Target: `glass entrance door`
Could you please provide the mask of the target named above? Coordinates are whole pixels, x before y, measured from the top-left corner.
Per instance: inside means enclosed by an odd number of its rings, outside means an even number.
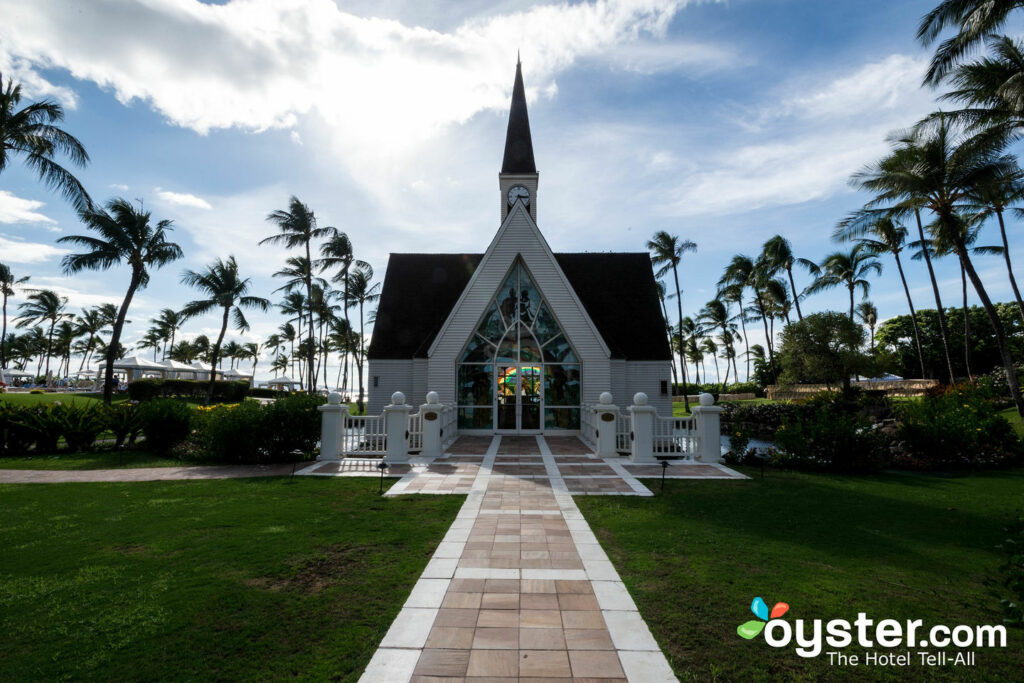
[[[541,378],[541,368],[536,366],[519,366],[518,371],[520,388],[519,395],[519,414],[520,418],[519,431],[540,430],[541,398],[540,386]]]
[[[497,395],[496,399],[497,405],[497,430],[517,431],[517,419],[518,411],[517,407],[519,392],[518,374],[516,366],[498,366],[496,386]]]

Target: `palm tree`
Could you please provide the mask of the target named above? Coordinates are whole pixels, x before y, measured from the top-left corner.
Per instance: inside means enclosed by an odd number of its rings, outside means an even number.
[[[815,293],[841,285],[847,288],[849,295],[849,315],[851,322],[854,318],[854,292],[859,287],[863,298],[867,298],[870,286],[867,276],[873,272],[877,275],[881,274],[882,267],[872,251],[864,245],[857,243],[847,252],[838,251],[826,256],[820,265],[820,272],[817,278],[807,289],[807,293]]]
[[[241,352],[241,347],[236,341],[231,341],[224,345],[220,352],[221,366],[224,358],[229,359],[229,368],[233,370]]]
[[[694,340],[704,337],[704,330],[690,316],[686,316],[682,320],[679,326],[682,333],[682,342],[683,346],[681,349],[677,347],[681,340],[675,339],[674,343],[670,337],[670,345],[675,352],[679,353],[681,358],[689,353],[687,350]],[[695,385],[700,385],[700,373],[699,369],[695,367]]]
[[[76,336],[86,336],[87,340],[83,347],[82,361],[79,368],[80,373],[87,363],[94,349],[99,335],[110,324],[100,308],[83,309],[77,319]]]
[[[905,227],[887,215],[879,215],[874,212],[856,212],[839,223],[832,238],[841,241],[854,241],[864,245],[877,255],[887,252],[893,255],[898,271],[910,311],[912,328],[920,366],[922,379],[926,375],[920,331],[915,309],[903,268],[900,255],[905,246],[908,233]]]
[[[252,375],[253,379],[253,383],[255,383],[255,375],[262,348],[260,344],[256,342],[249,342],[242,345],[240,357],[242,359],[248,359],[253,361]]]
[[[1016,162],[989,141],[954,134],[943,117],[939,116],[933,125],[919,128],[904,138],[913,148],[915,163],[907,167],[901,175],[880,189],[879,201],[894,201],[904,206],[928,209],[936,217],[929,227],[937,242],[949,244],[958,257],[982,304],[993,328],[1012,397],[1019,414],[1024,415],[1024,401],[1021,397],[1013,360],[1007,341],[1005,329],[974,265],[966,241],[964,210],[970,206],[969,202],[975,188],[1013,170]]]
[[[181,328],[184,322],[184,318],[181,313],[168,308],[164,308],[159,312],[158,317],[152,320],[162,339],[166,343],[164,356],[166,357],[167,353],[174,345],[176,334]]]
[[[359,394],[357,405],[360,412],[364,411],[364,398],[363,367],[365,360],[364,305],[379,299],[380,283],[370,284],[373,277],[373,269],[368,266],[353,271],[350,275],[350,289],[351,305],[358,305],[360,322],[359,340],[359,356],[357,368],[359,383]]]
[[[345,232],[337,231],[320,247],[321,257],[316,263],[321,271],[333,270],[337,271],[331,279],[334,283],[342,283],[342,308],[347,329],[351,329],[348,311],[350,302],[349,287],[349,276],[352,268],[367,268],[369,264],[354,257],[354,251],[351,241]],[[347,352],[345,350],[343,362],[345,369],[345,382],[347,382]]]
[[[956,27],[957,34],[941,43],[937,49],[925,77],[925,84],[937,85],[962,58],[976,49],[992,34],[999,30],[1005,23],[1010,13],[1024,5],[1020,0],[943,0],[935,8],[923,17],[917,31],[917,38],[925,45],[931,45],[946,28]]]
[[[1007,36],[992,36],[987,39],[992,54],[974,62],[957,67],[949,76],[951,88],[939,98],[959,103],[965,107],[941,114],[990,138],[1010,138],[1024,125],[1024,85],[1021,80],[1024,75],[1024,45]]]
[[[720,332],[719,340],[727,352],[727,360],[725,377],[721,387],[721,393],[725,391],[729,375],[729,361],[731,357],[728,352],[731,348],[733,343],[733,333],[735,329],[735,324],[731,322],[731,317],[727,307],[721,299],[716,298],[708,302],[699,313],[698,320],[708,329],[712,329]]]
[[[714,361],[714,366],[716,370],[716,383],[721,383],[721,376],[718,361],[718,347],[711,337],[704,337],[700,343],[700,349],[702,353],[711,355]]]
[[[338,232],[334,227],[318,227],[316,217],[310,208],[299,201],[297,197],[291,196],[288,210],[277,210],[268,215],[267,220],[278,227],[279,233],[261,240],[259,244],[284,244],[288,249],[301,248],[305,250],[305,268],[302,274],[306,291],[306,299],[312,299],[312,288],[313,284],[311,247],[312,240],[331,237]],[[309,382],[309,392],[315,391],[314,376],[313,312],[310,308],[307,329],[309,343],[306,372]]]
[[[16,287],[25,284],[29,279],[28,275],[17,279],[6,264],[0,263],[0,295],[2,295],[2,332],[0,332],[0,369],[5,368],[7,363],[6,348],[7,326],[7,308],[8,298],[13,296],[17,293]]]
[[[9,78],[5,84],[0,73],[0,173],[14,156],[22,156],[26,165],[37,174],[47,187],[56,189],[80,211],[91,208],[91,199],[82,185],[71,172],[55,161],[55,155],[59,153],[67,156],[73,164],[83,167],[89,162],[89,157],[80,141],[59,127],[65,116],[62,106],[50,100],[41,100],[18,109],[22,99],[21,85]]]
[[[194,300],[185,305],[182,312],[186,320],[209,312],[219,308],[223,309],[221,327],[218,337],[212,348],[210,360],[211,367],[210,380],[207,397],[207,403],[212,402],[220,350],[230,319],[238,331],[245,331],[249,329],[249,324],[242,312],[242,308],[266,311],[271,304],[267,299],[248,295],[251,283],[249,278],[241,279],[235,256],[229,256],[226,262],[218,258],[202,272],[187,270],[182,275],[181,282],[200,291],[208,298]]]
[[[154,327],[148,330],[136,344],[137,348],[141,350],[151,349],[153,352],[153,362],[157,361],[158,352],[163,348],[163,340],[158,329]]]
[[[734,303],[737,305],[737,313],[730,320],[730,322],[739,321],[741,326],[741,336],[745,346],[746,366],[746,378],[749,382],[750,372],[749,343],[747,337],[747,333],[745,325],[746,317],[742,295],[743,287],[736,285],[731,285],[724,288],[719,291],[719,296],[727,307]],[[736,381],[738,381],[738,369],[736,372]]]
[[[184,256],[180,246],[167,240],[167,233],[172,230],[172,221],[164,219],[152,226],[150,213],[134,206],[125,199],[113,199],[104,208],[93,208],[80,212],[80,219],[100,236],[77,235],[62,237],[57,242],[77,244],[90,250],[83,253],[66,255],[61,263],[65,274],[73,274],[86,270],[106,270],[124,261],[132,268],[129,285],[113,325],[111,339],[107,348],[104,390],[104,402],[109,405],[113,386],[113,363],[120,344],[120,338],[130,304],[137,290],[145,288],[150,280],[150,268],[160,268]]]
[[[32,291],[28,296],[26,301],[19,305],[18,327],[20,328],[39,323],[49,323],[49,328],[46,336],[45,361],[44,375],[48,375],[53,344],[53,335],[56,325],[67,316],[65,311],[68,298],[59,296],[54,290],[41,289]]]
[[[660,266],[655,275],[659,279],[671,271],[674,279],[678,321],[682,321],[681,289],[678,276],[678,266],[684,254],[697,252],[697,244],[689,240],[681,240],[676,236],[671,235],[665,231],[658,231],[647,244],[647,249],[652,252],[652,264]],[[678,338],[683,384],[684,409],[689,412],[686,364],[683,352],[684,346],[681,327]]]
[[[288,342],[289,346],[289,355],[291,363],[291,369],[293,376],[295,373],[295,342],[302,336],[297,333],[296,329],[289,321],[279,326],[279,330],[282,341]]]
[[[902,190],[906,179],[916,174],[921,151],[915,144],[912,133],[899,132],[890,136],[893,148],[889,155],[853,175],[850,183],[858,188],[876,193],[876,197],[858,213],[864,219],[875,217],[898,217],[912,214],[915,220],[919,244],[928,245],[920,213],[923,203],[918,195],[909,195]],[[923,255],[935,300],[941,340],[946,361],[949,384],[955,381],[945,312],[929,249],[923,249]],[[888,207],[876,208],[890,202]]]
[[[1013,168],[1009,174],[1000,174],[971,188],[970,193],[971,209],[979,212],[979,218],[983,219],[994,214],[997,218],[1002,242],[1002,250],[1010,283],[1015,297],[1022,322],[1024,322],[1024,302],[1016,282],[1013,270],[1003,213],[1024,198],[1024,172],[1019,168]]]
[[[668,317],[666,304],[667,292],[666,287],[663,281],[659,279],[655,281],[668,340],[669,348],[672,349],[672,327]],[[674,360],[671,364],[671,369],[673,381],[673,387],[678,385],[678,372]]]
[[[764,243],[760,259],[771,276],[775,276],[779,271],[785,271],[792,291],[793,302],[796,309],[798,320],[803,320],[799,302],[799,297],[795,284],[793,273],[793,265],[799,265],[805,268],[814,276],[817,271],[817,265],[808,259],[795,257],[790,242],[781,235],[776,235]]]
[[[289,366],[289,360],[288,356],[282,355],[277,355],[272,362],[271,369],[273,370],[275,379],[279,373],[286,373]]]
[[[719,295],[737,303],[739,310],[738,315],[743,326],[743,336],[746,344],[747,335],[745,327],[746,313],[743,301],[743,296],[746,288],[752,287],[755,279],[755,263],[750,257],[740,254],[733,256],[723,275],[717,283]],[[747,353],[747,377],[750,378],[750,361],[748,348]],[[767,326],[764,331],[767,333]]]
[[[877,309],[874,304],[869,301],[863,301],[857,305],[856,310],[857,316],[863,324],[869,327],[870,333],[870,348],[872,352],[874,351],[875,329],[878,322],[878,314]]]

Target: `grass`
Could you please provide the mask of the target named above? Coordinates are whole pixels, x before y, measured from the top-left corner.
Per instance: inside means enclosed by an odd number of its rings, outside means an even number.
[[[1024,437],[1024,419],[1018,413],[1015,407],[1012,406],[999,411],[999,414],[1006,418],[1019,436]]]
[[[925,625],[1000,624],[998,601],[983,583],[994,576],[1001,559],[993,547],[1003,540],[1002,530],[1023,506],[1024,470],[1013,470],[952,479],[910,474],[852,477],[770,472],[763,480],[752,470],[750,481],[667,481],[664,494],[651,498],[580,496],[576,500],[611,558],[681,680],[844,680],[859,677],[871,679],[1018,680],[1024,663],[1021,629],[1009,629],[1007,649],[978,649],[975,668],[923,668],[916,662],[908,669],[830,667],[827,656],[804,660],[789,649],[772,649],[760,637],[748,642],[736,635],[737,626],[753,618],[748,605],[759,595],[770,605],[780,600],[792,606],[787,619],[854,619],[860,611],[875,619],[922,619]],[[659,491],[659,482],[647,481],[652,490]],[[857,654],[856,646],[843,651]]]
[[[753,399],[725,401],[719,405],[729,404],[742,405],[748,405],[772,403],[777,403],[778,401],[765,398],[757,398]],[[685,410],[684,402],[678,401],[673,402],[673,417],[689,417],[691,413]],[[697,404],[696,400],[690,402],[692,406]]]
[[[96,679],[101,680],[245,680],[291,679],[356,681],[461,505],[463,496],[377,496],[377,480],[303,477],[111,484],[0,485],[4,511],[0,529],[0,626],[4,636],[4,654],[0,658],[0,680]]]
[[[85,470],[154,467],[170,467],[197,464],[195,463],[184,463],[176,459],[163,457],[141,449],[119,451],[105,450],[90,452],[46,454],[42,455],[0,458],[0,469],[49,470]]]
[[[74,403],[78,404],[91,403],[97,405],[102,405],[102,394],[45,393],[41,394],[21,393],[1,393],[0,401],[19,406],[58,403],[67,404]],[[125,397],[114,399],[113,403],[119,403],[128,399]]]

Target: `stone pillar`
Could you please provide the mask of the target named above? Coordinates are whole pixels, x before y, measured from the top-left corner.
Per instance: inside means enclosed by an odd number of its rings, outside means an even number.
[[[698,443],[698,452],[695,459],[705,463],[718,463],[723,462],[721,451],[720,424],[720,415],[724,409],[719,406],[715,406],[713,396],[707,392],[699,395],[699,405],[692,408],[692,412],[695,422],[695,427]]]
[[[423,435],[421,457],[439,457],[441,453],[442,406],[439,401],[439,396],[437,392],[431,391],[426,394],[426,403],[420,406],[420,414],[422,422]]]
[[[599,398],[599,404],[594,409],[596,421],[597,437],[596,456],[601,457],[617,456],[616,441],[616,423],[619,410],[617,406],[612,403],[613,399],[612,394],[604,391]]]
[[[632,417],[632,429],[631,460],[635,463],[648,463],[657,462],[653,453],[654,422],[656,415],[656,409],[648,404],[648,396],[642,392],[637,392],[633,399],[634,403],[628,409]]]
[[[408,418],[412,407],[405,403],[405,395],[401,392],[395,392],[392,396],[392,403],[384,407],[383,411],[386,437],[386,459],[389,464],[402,463],[408,462]]]
[[[329,393],[328,398],[328,403],[318,407],[322,417],[321,446],[318,460],[340,460],[343,455],[341,451],[341,437],[345,430],[348,411],[348,406],[341,402],[342,396],[338,393]]]

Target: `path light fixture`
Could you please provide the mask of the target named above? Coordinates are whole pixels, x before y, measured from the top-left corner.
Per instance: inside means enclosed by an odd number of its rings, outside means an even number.
[[[389,465],[384,458],[376,466],[380,471],[380,483],[379,494],[383,496],[383,481],[385,472],[389,467]]]
[[[753,456],[758,460],[760,464],[761,476],[762,480],[764,477],[765,463],[770,460],[770,454],[763,452],[759,450],[754,450]]]
[[[661,492],[663,493],[664,491],[665,477],[667,469],[669,465],[668,461],[662,458],[661,463],[662,470],[661,485]]]

